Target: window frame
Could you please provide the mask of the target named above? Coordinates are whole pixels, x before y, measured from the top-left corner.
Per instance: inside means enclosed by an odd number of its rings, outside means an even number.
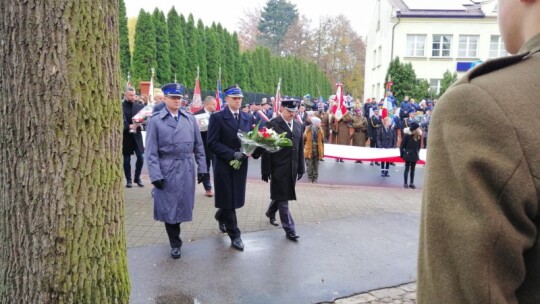
[[[406,45],[405,56],[408,57],[425,57],[427,36],[426,34],[407,34],[406,37]],[[413,46],[412,50],[409,47],[409,38],[415,38],[412,42],[412,46]],[[419,42],[419,38],[423,38],[423,48],[419,48],[420,44]],[[417,54],[417,53],[420,49],[421,50],[421,54]],[[411,55],[410,51],[412,51],[412,55]]]
[[[432,38],[431,51],[432,49],[431,56],[433,57],[444,58],[448,58],[452,57],[452,49],[453,35],[451,34],[434,34],[433,33]],[[434,48],[436,43],[440,45],[439,49]],[[444,42],[444,37],[447,37],[449,41],[448,42]],[[444,44],[449,44],[448,48],[443,48]],[[448,55],[444,55],[443,51],[448,51]],[[439,37],[438,41],[435,40],[435,37]],[[435,53],[438,52],[438,54]]]
[[[461,58],[478,58],[479,45],[480,41],[480,35],[459,35],[458,48],[458,57]],[[471,50],[470,46],[472,45],[471,38],[476,38],[475,48]],[[463,44],[462,38],[466,39],[464,43],[465,44]],[[463,50],[462,46],[466,47]],[[471,53],[474,52],[474,54]]]
[[[505,48],[504,43],[504,42],[501,35],[490,35],[490,43],[489,54],[489,58],[496,58],[508,56],[508,53]],[[493,38],[497,38],[497,44],[493,43]],[[493,52],[496,52],[496,56],[492,56]],[[496,50],[492,47],[496,45]]]

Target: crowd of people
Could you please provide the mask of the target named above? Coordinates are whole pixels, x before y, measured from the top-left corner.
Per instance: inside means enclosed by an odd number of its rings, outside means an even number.
[[[213,96],[206,96],[202,109],[192,113],[184,85],[173,82],[162,87],[162,92],[154,95],[152,115],[145,125],[131,123],[132,117],[144,107],[144,98],[138,98],[133,88],[126,88],[122,105],[124,118],[124,168],[126,187],[131,188],[134,182],[138,187],[145,187],[140,177],[145,156],[153,186],[154,216],[156,220],[164,222],[171,246],[171,256],[178,259],[181,255],[180,223],[191,221],[196,180],[204,186],[206,196],[214,198],[217,211],[215,215],[219,230],[229,235],[232,247],[240,250],[244,248],[235,211],[244,205],[245,198],[248,157],[261,158],[261,179],[270,183],[270,204],[265,214],[272,225],[279,225],[275,217],[278,212],[287,239],[295,241],[299,238],[288,206],[289,200],[296,200],[295,184],[306,172],[309,182],[316,183],[319,176],[319,162],[324,160],[324,148],[327,143],[379,148],[401,148],[401,154],[406,164],[404,174],[404,187],[415,189],[414,174],[418,153],[428,129],[432,102],[420,103],[431,106],[424,109],[422,121],[414,117],[419,111],[413,99],[405,98],[400,107],[394,106],[392,115],[382,119],[381,106],[370,98],[365,104],[346,102],[344,114],[338,120],[330,110],[332,105],[318,100],[283,98],[279,113],[273,113],[274,97],[255,103],[243,103],[243,92],[237,84],[224,90],[226,107],[220,111],[216,111],[217,103]],[[279,133],[285,133],[294,145],[273,153],[266,153],[261,147],[251,155],[245,155],[237,132],[248,132],[257,125],[261,128],[270,128]],[[195,117],[206,113],[209,123],[203,128]],[[390,162],[381,162],[381,175],[388,177]],[[133,180],[131,173],[131,157],[134,153],[137,158]],[[230,163],[233,159],[242,163],[238,168],[233,168]],[[146,128],[146,146],[143,145],[142,128]],[[212,184],[210,172],[215,180]]]
[[[296,200],[295,184],[306,172],[310,181],[317,182],[318,161],[322,160],[325,143],[376,147],[382,149],[399,147],[401,156],[405,162],[404,187],[414,189],[414,171],[420,147],[427,147],[428,133],[432,134],[428,154],[429,162],[422,204],[418,261],[418,303],[538,303],[540,299],[539,279],[540,261],[538,206],[538,147],[536,108],[540,90],[536,80],[540,70],[540,2],[535,0],[498,0],[499,22],[506,49],[514,56],[491,60],[468,73],[444,94],[432,120],[431,112],[438,101],[420,101],[406,97],[399,105],[387,97],[386,106],[391,115],[382,119],[380,104],[372,97],[363,104],[356,102],[338,119],[328,111],[329,105],[316,101],[307,112],[300,100],[284,98],[280,113],[271,113],[268,107],[264,110],[242,105],[243,93],[237,85],[225,89],[227,108],[214,113],[211,106],[204,108],[211,113],[205,141],[193,115],[187,111],[183,85],[175,83],[163,87],[164,103],[147,122],[146,148],[142,146],[141,126],[130,121],[141,107],[135,101],[135,91],[131,88],[126,89],[122,106],[124,118],[123,149],[126,187],[144,187],[140,177],[144,154],[148,164],[150,179],[156,190],[154,197],[154,218],[163,222],[170,241],[172,258],[181,258],[180,223],[192,220],[195,182],[204,183],[208,196],[212,196],[209,172],[211,165],[214,178],[217,227],[230,236],[232,248],[244,250],[235,210],[244,206],[248,157],[241,149],[237,131],[249,131],[258,121],[283,133],[292,141],[292,145],[275,153],[268,153],[261,149],[253,153],[253,158],[261,157],[261,179],[270,183],[271,202],[265,214],[272,225],[279,225],[275,217],[278,212],[287,238],[295,242],[299,238],[288,206],[289,200]],[[137,158],[134,179],[131,174],[130,158],[134,153]],[[381,163],[381,176],[388,176],[389,163]],[[229,165],[231,161],[242,162],[238,170]],[[482,110],[483,118],[476,116]]]
[[[154,95],[153,112],[145,126],[132,122],[132,117],[145,106],[136,99],[135,89],[127,87],[122,104],[124,120],[124,172],[128,189],[133,187],[133,181],[140,187],[144,187],[140,177],[145,157],[151,182],[154,187],[152,191],[154,202],[154,219],[164,222],[171,248],[171,257],[178,260],[181,256],[180,224],[192,220],[195,190],[195,180],[204,185],[207,197],[214,197],[216,212],[215,216],[219,230],[229,235],[232,247],[239,250],[244,249],[235,209],[243,207],[245,200],[246,182],[249,157],[242,149],[242,144],[238,136],[238,132],[249,132],[256,125],[262,128],[266,126],[286,136],[292,143],[292,147],[284,147],[275,153],[267,153],[260,147],[250,156],[261,159],[261,179],[270,183],[270,194],[271,200],[266,213],[272,225],[277,225],[276,216],[278,212],[287,239],[295,242],[299,239],[288,205],[290,200],[296,200],[295,185],[305,172],[303,132],[304,124],[294,120],[298,112],[302,112],[300,100],[283,98],[280,113],[273,114],[270,104],[274,101],[262,100],[260,105],[247,110],[242,106],[243,92],[237,84],[224,90],[226,106],[222,111],[216,111],[216,99],[210,95],[205,98],[203,108],[195,113],[191,113],[184,86],[178,82],[162,86],[162,94]],[[208,113],[208,125],[203,130],[195,116]],[[137,158],[134,179],[131,174],[131,157],[134,153]],[[142,127],[146,127],[146,141],[143,147]],[[231,161],[241,162],[238,168],[231,166]],[[213,173],[213,188],[209,172]],[[323,156],[322,150],[316,157]],[[322,130],[318,136],[323,136]]]

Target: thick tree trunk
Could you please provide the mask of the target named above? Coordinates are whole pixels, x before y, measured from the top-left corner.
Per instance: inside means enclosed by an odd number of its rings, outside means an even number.
[[[0,7],[0,249],[0,303],[127,303],[129,298],[129,278],[127,272],[121,161],[121,120],[119,75],[118,22],[118,1],[31,0],[27,1],[3,1]]]

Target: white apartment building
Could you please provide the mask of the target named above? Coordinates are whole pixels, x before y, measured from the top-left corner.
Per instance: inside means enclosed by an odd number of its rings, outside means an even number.
[[[366,53],[364,98],[374,97],[379,98],[384,96],[387,69],[392,58],[398,57],[402,63],[411,62],[418,79],[426,79],[430,84],[432,92],[438,92],[443,74],[447,69],[452,73],[457,72],[459,77],[477,63],[488,59],[507,55],[500,34],[497,22],[497,0],[477,1],[455,0],[376,0],[375,10],[372,23],[366,41]]]

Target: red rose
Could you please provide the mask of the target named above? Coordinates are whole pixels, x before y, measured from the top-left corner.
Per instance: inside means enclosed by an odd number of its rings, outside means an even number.
[[[267,129],[265,128],[261,128],[260,132],[266,133],[267,131]]]
[[[269,138],[271,135],[268,133],[263,133],[263,138]]]

